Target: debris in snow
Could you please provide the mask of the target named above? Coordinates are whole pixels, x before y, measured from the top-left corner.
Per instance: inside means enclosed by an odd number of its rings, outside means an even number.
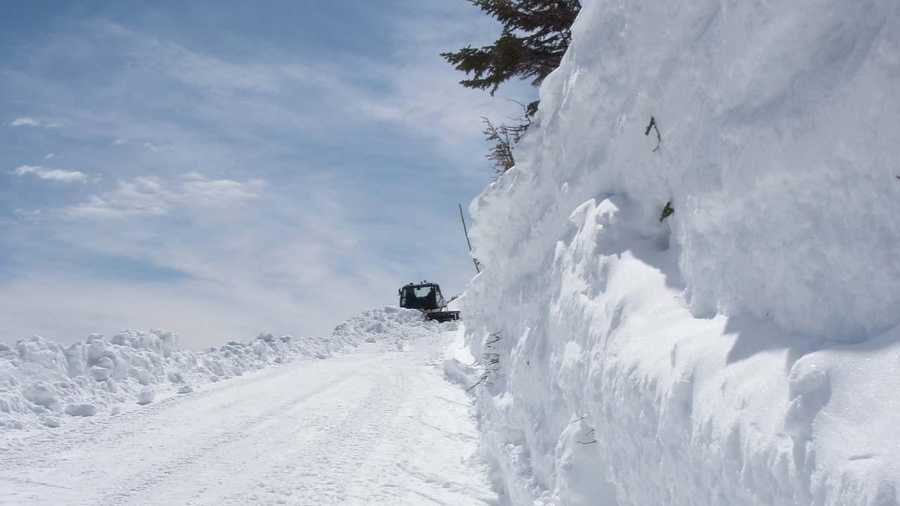
[[[661,146],[661,135],[656,122],[655,117],[651,116],[650,121],[648,125],[645,130],[644,135],[648,137],[652,129],[656,134],[657,143],[655,147],[651,150],[654,152],[658,151]]]
[[[674,209],[672,206],[671,201],[668,201],[665,205],[661,212],[660,216],[659,221],[662,222],[667,218],[674,214]]]

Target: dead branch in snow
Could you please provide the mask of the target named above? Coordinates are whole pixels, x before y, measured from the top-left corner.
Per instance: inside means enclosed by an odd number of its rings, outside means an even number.
[[[659,130],[654,116],[651,116],[650,122],[646,128],[645,132],[645,136],[649,136],[651,129],[655,131],[657,138],[658,144],[651,150],[654,152],[658,151],[661,145],[661,135]]]

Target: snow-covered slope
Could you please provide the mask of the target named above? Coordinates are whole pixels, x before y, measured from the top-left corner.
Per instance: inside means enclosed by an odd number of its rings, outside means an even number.
[[[425,334],[438,333],[438,327],[424,323],[419,312],[392,307],[368,311],[338,326],[330,338],[301,338],[261,335],[249,343],[231,342],[220,347],[198,352],[180,348],[175,334],[159,331],[127,331],[108,338],[96,335],[67,347],[38,337],[21,340],[11,347],[0,344],[0,431],[42,426],[57,427],[69,416],[89,416],[127,406],[150,403],[159,396],[190,393],[196,386],[241,375],[245,372],[291,361],[298,358],[325,358],[337,352],[354,349],[363,343],[375,343],[387,349],[402,349],[406,340]]]
[[[643,3],[583,0],[572,45],[560,68],[542,84],[540,118],[516,152],[517,165],[488,188],[472,205],[475,254],[486,267],[464,298],[468,337],[488,376],[478,391],[485,441],[515,504],[759,504],[897,505],[900,480],[900,174],[900,5],[895,0],[704,1]],[[675,213],[659,220],[668,201]]]

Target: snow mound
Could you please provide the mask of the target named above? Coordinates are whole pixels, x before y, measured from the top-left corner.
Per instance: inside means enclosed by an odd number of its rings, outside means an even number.
[[[445,327],[423,321],[419,312],[390,307],[364,312],[338,326],[330,338],[313,338],[275,337],[266,333],[249,342],[234,341],[200,352],[182,349],[176,334],[160,331],[127,331],[108,338],[94,334],[84,341],[66,346],[38,337],[20,340],[12,347],[0,344],[0,430],[59,426],[66,417],[88,417],[118,410],[120,405],[134,404],[146,405],[161,397],[192,393],[196,386],[216,382],[256,370],[302,358],[326,358],[336,353],[351,351],[366,343],[376,342],[388,349],[403,349],[403,343],[425,335],[436,335]]]
[[[440,324],[436,322],[424,320],[421,312],[392,306],[385,307],[366,311],[338,325],[333,332],[333,338],[336,342],[355,347],[364,342],[385,344],[389,346],[401,346],[404,342],[426,336],[436,336],[450,329],[455,328],[455,323]]]
[[[900,482],[900,377],[900,177],[900,6],[893,0],[842,1],[637,3],[584,0],[571,46],[560,68],[542,83],[540,115],[516,152],[517,166],[498,179],[472,204],[474,253],[486,267],[472,283],[463,302],[468,339],[486,380],[476,389],[485,441],[513,504],[897,505]],[[661,220],[667,202],[675,213]]]

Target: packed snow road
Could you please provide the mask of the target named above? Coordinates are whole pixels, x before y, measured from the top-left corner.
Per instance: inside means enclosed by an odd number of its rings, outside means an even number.
[[[212,385],[187,396],[175,397],[119,415],[74,421],[57,430],[38,432],[8,443],[0,454],[0,504],[137,505],[207,504],[226,505],[263,504],[489,504],[497,501],[486,477],[486,469],[476,454],[477,434],[466,393],[446,381],[440,367],[449,333],[438,338],[412,343],[406,351],[379,351],[374,348],[325,360],[303,360]]]

